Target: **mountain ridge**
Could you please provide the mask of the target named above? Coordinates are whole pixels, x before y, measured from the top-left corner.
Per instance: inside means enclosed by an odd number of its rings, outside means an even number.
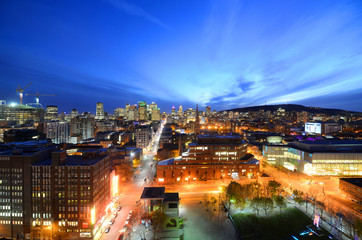
[[[362,114],[362,112],[354,111],[349,111],[341,109],[327,108],[315,107],[307,106],[296,104],[278,104],[276,105],[263,105],[246,107],[229,109],[223,111],[243,112],[254,111],[258,111],[262,109],[265,111],[276,111],[280,108],[285,109],[285,111],[290,112],[292,111],[299,112],[305,111],[311,113],[321,113],[333,115],[334,114]]]

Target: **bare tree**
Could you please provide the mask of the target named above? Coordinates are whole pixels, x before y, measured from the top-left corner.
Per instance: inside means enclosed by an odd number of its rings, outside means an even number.
[[[277,195],[276,197],[275,195],[274,201],[277,207],[279,207],[280,211],[280,215],[281,213],[281,209],[285,207],[286,207],[286,203],[284,197],[283,197],[279,195]]]
[[[255,212],[256,210],[258,216],[259,214],[259,212],[262,206],[262,199],[259,197],[255,197],[257,198],[254,198],[251,200],[250,207],[254,209]]]
[[[273,205],[273,200],[270,198],[266,197],[262,197],[261,200],[261,206],[264,210],[265,211],[265,215],[267,215],[267,211],[269,210],[273,210],[274,204]]]

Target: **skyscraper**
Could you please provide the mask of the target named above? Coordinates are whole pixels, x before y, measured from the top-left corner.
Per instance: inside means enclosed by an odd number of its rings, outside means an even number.
[[[138,102],[138,106],[139,120],[142,121],[146,121],[148,120],[147,115],[147,106],[146,102],[142,101],[140,101]]]
[[[198,136],[200,132],[200,127],[199,122],[200,124],[199,119],[198,104],[196,104],[196,111],[195,122],[195,126],[194,131],[196,136]]]
[[[95,118],[99,120],[100,120],[104,119],[104,108],[103,103],[99,102],[97,102],[96,112],[96,116]]]

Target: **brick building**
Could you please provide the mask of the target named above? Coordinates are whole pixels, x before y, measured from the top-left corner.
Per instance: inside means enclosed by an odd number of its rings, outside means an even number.
[[[200,135],[196,142],[189,144],[189,152],[183,154],[182,157],[160,161],[157,166],[157,178],[158,182],[179,182],[199,180],[212,180],[232,178],[236,179],[240,177],[254,177],[259,171],[259,161],[253,158],[253,155],[246,153],[247,145],[239,135]]]

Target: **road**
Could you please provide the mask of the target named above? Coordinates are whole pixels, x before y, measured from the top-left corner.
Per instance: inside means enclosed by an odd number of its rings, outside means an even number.
[[[115,220],[115,222],[112,226],[108,234],[103,231],[109,226],[108,224],[113,215],[111,213],[104,222],[102,226],[102,230],[95,239],[100,240],[117,240],[122,230],[125,226],[126,220],[130,211],[136,208],[137,204],[136,203],[140,197],[144,187],[152,183],[154,174],[156,173],[156,167],[153,159],[158,150],[160,135],[164,126],[162,124],[160,128],[155,135],[151,143],[151,147],[150,151],[146,152],[141,160],[140,166],[131,183],[126,183],[121,186],[119,190],[118,201],[119,205],[123,207],[122,208]]]

